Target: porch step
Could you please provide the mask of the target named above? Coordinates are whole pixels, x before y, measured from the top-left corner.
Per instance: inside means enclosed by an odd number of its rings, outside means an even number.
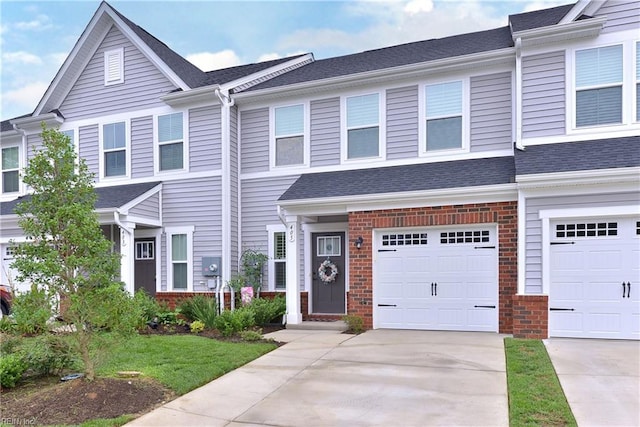
[[[287,324],[285,329],[298,330],[324,330],[341,331],[345,331],[348,329],[347,325],[344,321],[340,320],[332,321],[318,321],[308,320],[298,324]]]

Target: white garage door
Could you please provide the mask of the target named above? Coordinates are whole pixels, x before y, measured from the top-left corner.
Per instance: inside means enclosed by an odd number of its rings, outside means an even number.
[[[0,245],[0,250],[2,254],[2,257],[0,265],[0,283],[3,284],[12,286],[15,291],[22,292],[28,291],[31,286],[27,283],[18,282],[16,278],[18,274],[17,270],[10,268],[14,258],[10,247],[7,243],[6,245]]]
[[[629,218],[553,221],[551,227],[549,313],[549,336],[587,338],[640,339],[640,220]]]
[[[374,328],[477,331],[498,331],[498,294],[497,251],[495,228],[466,228],[462,229],[436,229],[380,231],[376,233],[376,247],[374,255]]]

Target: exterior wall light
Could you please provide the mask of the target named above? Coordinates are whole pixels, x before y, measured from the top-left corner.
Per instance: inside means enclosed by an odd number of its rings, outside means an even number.
[[[361,249],[363,243],[363,239],[362,236],[359,236],[355,241],[355,246],[358,250]]]

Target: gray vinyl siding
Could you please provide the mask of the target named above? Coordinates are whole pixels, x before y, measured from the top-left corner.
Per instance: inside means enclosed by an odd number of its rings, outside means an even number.
[[[530,198],[526,200],[526,237],[525,245],[526,249],[525,288],[525,294],[542,294],[542,223],[539,217],[539,211],[547,209],[578,208],[637,205],[640,201],[640,193],[619,193],[617,194],[608,194],[552,197],[538,198]]]
[[[153,116],[148,116],[131,119],[131,174],[132,178],[138,178],[152,176],[154,172],[153,125]]]
[[[79,128],[79,156],[84,159],[89,170],[91,172],[95,174],[96,178],[99,177],[99,132],[98,125],[90,125]]]
[[[238,134],[237,130],[238,122],[238,112],[237,107],[233,106],[230,111],[230,186],[231,204],[230,208],[231,218],[231,258],[232,274],[238,273],[239,241],[239,223],[240,219],[239,212],[239,169],[238,146]]]
[[[261,108],[261,109],[242,111],[240,120],[241,132],[240,130],[241,146],[241,172],[246,173],[269,171],[269,108]]]
[[[241,250],[252,249],[268,254],[268,241],[269,235],[265,226],[273,224],[282,224],[276,210],[277,199],[294,183],[298,176],[291,176],[268,179],[242,180],[241,185],[242,225]],[[304,248],[303,233],[300,226],[298,237],[300,256],[300,288],[304,290],[304,259],[303,252]],[[265,268],[264,282],[266,286],[268,274]]]
[[[386,97],[386,124],[387,128],[386,143],[386,154],[388,160],[407,158],[414,158],[418,156],[419,123],[418,112],[418,85],[406,87],[387,90]]]
[[[565,119],[566,115],[565,94],[565,51],[558,51],[552,53],[548,53],[526,57],[522,61],[522,121],[523,137],[527,138],[560,135],[565,134]]]
[[[472,77],[470,81],[470,148],[472,152],[495,150],[507,150],[512,148],[512,76],[510,71],[491,75]]]
[[[18,226],[13,226],[9,227],[4,221],[0,219],[1,227],[0,237],[1,236],[5,238],[7,237],[14,238],[22,236],[24,236],[24,233],[22,229]],[[0,259],[0,261],[0,266],[2,263]]]
[[[116,27],[112,27],[92,57],[65,99],[59,109],[67,120],[75,120],[120,112],[166,105],[158,98],[176,88]],[[104,52],[124,46],[124,83],[104,86]]]
[[[36,151],[41,149],[43,145],[42,136],[38,133],[39,134],[32,134],[27,136],[27,158],[30,159],[34,157]]]
[[[189,141],[190,171],[195,172],[217,170],[221,168],[221,115],[220,106],[211,106],[189,110]]]
[[[162,199],[163,211],[163,225],[167,227],[194,226],[193,241],[193,290],[198,291],[207,291],[206,278],[202,276],[202,256],[220,256],[222,252],[221,241],[221,180],[218,176],[213,178],[193,179],[181,181],[169,181],[164,183]],[[161,250],[162,262],[161,275],[162,291],[172,290],[168,288],[167,267],[167,235],[163,233]],[[204,281],[205,285],[200,285],[199,281]]]
[[[340,97],[310,101],[310,163],[312,167],[336,165],[340,164]]]
[[[595,15],[596,17],[607,16],[607,20],[601,33],[630,30],[640,30],[640,3],[636,0],[609,0],[603,5]]]
[[[159,194],[154,194],[128,211],[130,216],[147,218],[155,220],[159,220],[160,206],[160,198]]]

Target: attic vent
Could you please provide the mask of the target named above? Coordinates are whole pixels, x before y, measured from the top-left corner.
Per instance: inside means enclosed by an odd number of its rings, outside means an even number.
[[[124,82],[124,68],[123,63],[124,49],[122,48],[108,51],[104,52],[104,63],[105,85],[119,84]]]

